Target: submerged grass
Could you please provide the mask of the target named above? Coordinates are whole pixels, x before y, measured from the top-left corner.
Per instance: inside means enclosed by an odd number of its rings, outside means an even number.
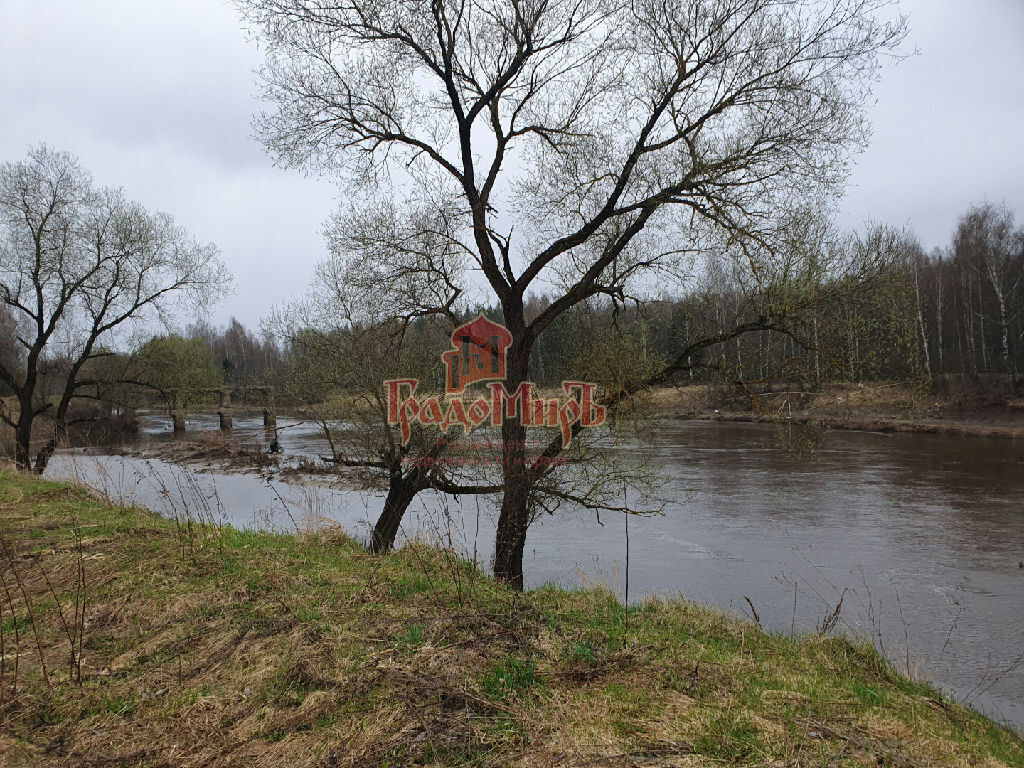
[[[144,510],[111,507],[78,488],[0,472],[1,575],[0,764],[7,766],[402,766],[406,765],[637,766],[1024,766],[1022,739],[924,685],[901,676],[870,647],[820,635],[790,640],[692,602],[655,600],[627,612],[607,591],[543,589],[517,595],[440,551],[413,545],[386,557],[372,557],[340,532],[287,536],[208,527],[187,530]]]

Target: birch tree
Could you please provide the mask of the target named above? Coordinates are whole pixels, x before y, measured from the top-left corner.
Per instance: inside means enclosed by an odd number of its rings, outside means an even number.
[[[999,336],[999,353],[1004,371],[1012,375],[1016,373],[1014,356],[1012,326],[1020,311],[1015,309],[1018,293],[1024,283],[1024,229],[1015,228],[1014,214],[1004,205],[986,204],[972,207],[958,222],[953,245],[954,255],[976,268],[979,280],[979,307],[983,310],[985,303],[981,298],[981,283],[987,283],[994,298]],[[980,340],[984,350],[985,342],[983,334]],[[985,318],[981,313],[978,321],[983,323]]]

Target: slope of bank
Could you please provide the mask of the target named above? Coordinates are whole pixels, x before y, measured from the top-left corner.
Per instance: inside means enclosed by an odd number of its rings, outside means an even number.
[[[0,596],[3,664],[0,668],[0,764],[7,766],[161,765],[244,766],[468,765],[577,766],[859,765],[1024,766],[1024,742],[1017,736],[896,672],[869,647],[818,635],[791,640],[693,603],[655,601],[627,611],[605,591],[568,592],[550,587],[521,595],[499,587],[472,567],[425,546],[410,546],[388,557],[370,557],[340,531],[322,530],[299,536],[254,533],[184,521],[167,521],[146,511],[112,507],[81,489],[4,472],[0,474]]]
[[[913,432],[977,437],[1024,438],[1024,398],[1007,386],[990,386],[971,389],[948,388],[941,392],[928,392],[903,384],[874,383],[870,384],[830,384],[817,391],[778,391],[749,395],[714,386],[663,387],[653,390],[649,396],[655,413],[667,418],[794,424],[817,428],[883,432]]]

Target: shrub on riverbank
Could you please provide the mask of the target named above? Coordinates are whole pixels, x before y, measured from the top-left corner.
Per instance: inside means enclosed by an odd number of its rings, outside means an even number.
[[[865,765],[1024,766],[1024,743],[1016,736],[897,673],[869,647],[815,635],[791,641],[688,601],[655,601],[627,611],[605,590],[569,592],[549,587],[520,595],[500,587],[471,566],[425,546],[409,546],[388,557],[371,557],[340,531],[326,530],[300,537],[253,533],[160,518],[144,511],[111,507],[78,488],[0,472],[0,561],[3,646],[0,765],[143,765],[345,766],[350,765]]]

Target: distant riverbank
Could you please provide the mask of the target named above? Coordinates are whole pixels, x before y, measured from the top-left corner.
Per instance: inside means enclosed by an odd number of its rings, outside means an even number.
[[[898,384],[844,385],[828,385],[818,392],[780,391],[750,394],[733,392],[720,387],[700,386],[655,389],[649,395],[655,413],[664,418],[742,422],[791,424],[826,429],[841,429],[877,432],[901,432],[1016,439],[1024,437],[1024,398],[1015,397],[1012,392],[983,393],[957,392],[937,394]]]

